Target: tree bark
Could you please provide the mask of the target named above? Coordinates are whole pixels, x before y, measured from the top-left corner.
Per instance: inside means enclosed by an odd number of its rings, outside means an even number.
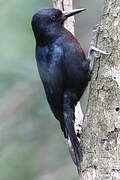
[[[82,170],[83,168],[82,175],[82,180],[119,180],[120,178],[120,0],[105,0],[103,14],[101,18],[100,28],[99,28],[97,40],[97,47],[111,52],[110,56],[102,56],[97,60],[95,60],[93,74],[92,79],[90,85],[90,94],[88,106],[85,119],[83,125],[83,139],[82,137],[83,145],[83,155]]]

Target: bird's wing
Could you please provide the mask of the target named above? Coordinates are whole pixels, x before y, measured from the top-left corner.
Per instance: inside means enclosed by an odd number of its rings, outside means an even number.
[[[63,110],[63,97],[65,81],[64,70],[62,61],[63,61],[63,49],[55,44],[42,49],[40,48],[37,49],[36,56],[38,68],[40,75],[41,79],[43,83],[47,99],[52,111],[55,116],[60,122],[62,130],[64,131]]]
[[[79,88],[81,85],[81,87],[86,86],[87,81],[88,83],[89,77],[89,60],[85,59],[85,57],[81,50],[81,47],[80,47],[74,43],[70,43],[72,44],[68,44],[69,51],[65,51],[65,59],[64,63],[65,65],[65,69],[67,76],[68,81],[67,82],[67,86],[69,86],[73,88]]]

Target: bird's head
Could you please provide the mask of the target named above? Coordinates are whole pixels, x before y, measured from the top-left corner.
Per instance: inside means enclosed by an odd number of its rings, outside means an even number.
[[[64,22],[67,18],[83,11],[86,10],[85,8],[72,10],[68,12],[62,12],[61,10],[53,8],[44,8],[39,10],[33,15],[32,22],[32,27],[36,40],[36,41],[40,41],[40,43],[47,41],[53,40],[53,42],[55,38],[58,37],[63,27]]]

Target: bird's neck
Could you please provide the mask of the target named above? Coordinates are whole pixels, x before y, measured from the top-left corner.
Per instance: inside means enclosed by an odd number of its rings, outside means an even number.
[[[54,42],[55,40],[56,42],[56,39],[60,37],[62,33],[62,28],[58,30],[56,29],[51,28],[53,29],[48,28],[44,29],[42,32],[42,30],[35,35],[37,45],[43,45],[41,46],[46,45],[47,45]]]
[[[42,34],[42,33],[37,37],[36,38],[36,44],[39,45],[43,46],[46,45],[53,43],[57,38],[56,36],[52,38],[51,36],[47,35],[47,36]]]

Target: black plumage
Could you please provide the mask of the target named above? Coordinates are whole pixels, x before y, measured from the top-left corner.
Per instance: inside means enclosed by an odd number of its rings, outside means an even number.
[[[70,16],[85,10],[86,9],[75,10],[67,13],[63,13],[60,10],[52,8],[48,8],[44,9],[41,9],[34,14],[32,21],[32,26],[36,41],[36,57],[38,69],[45,91],[48,102],[53,113],[55,117],[59,120],[62,130],[64,134],[65,138],[70,138],[74,151],[78,173],[80,170],[80,162],[82,158],[82,149],[76,135],[74,128],[75,114],[74,115],[75,110],[75,106],[80,99],[90,79],[90,70],[89,65],[90,61],[86,58],[85,54],[76,38],[66,29],[64,27],[64,21]]]

